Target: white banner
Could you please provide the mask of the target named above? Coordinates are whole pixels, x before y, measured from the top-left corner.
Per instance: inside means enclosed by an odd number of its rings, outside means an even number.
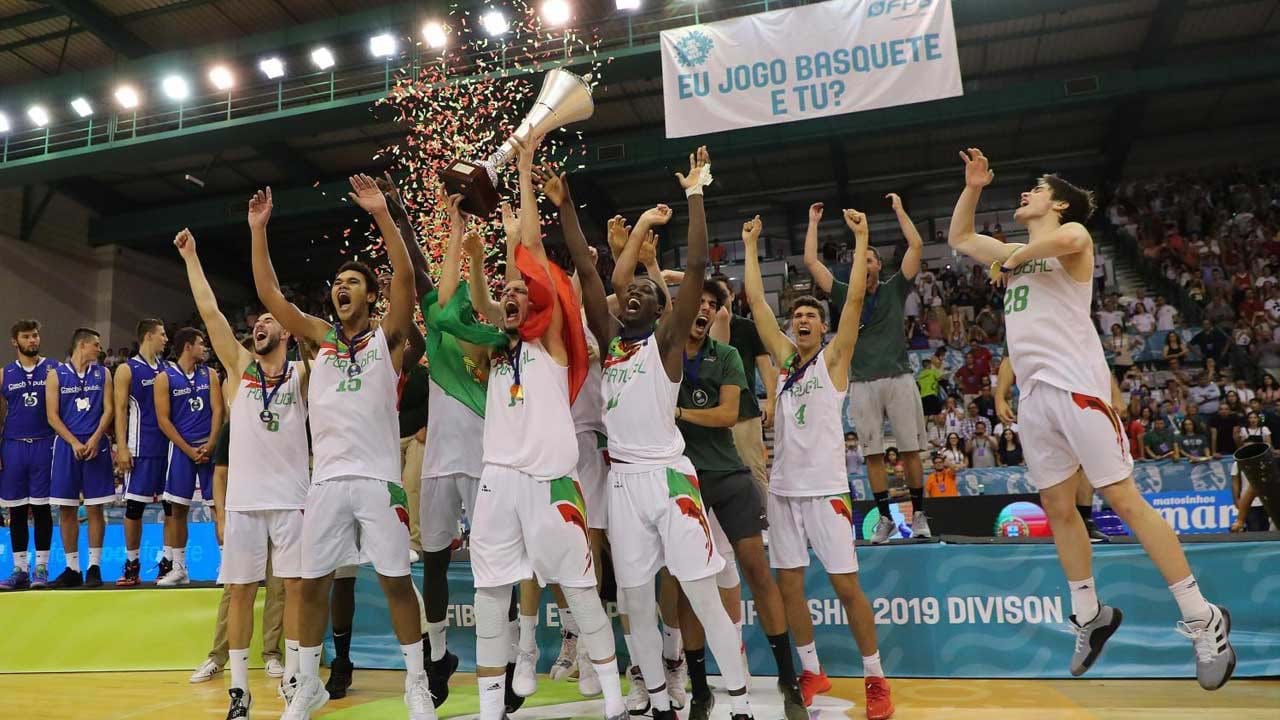
[[[828,2],[663,32],[661,36],[666,137],[684,137],[754,126],[783,123],[957,96],[963,94],[950,0],[832,0]]]

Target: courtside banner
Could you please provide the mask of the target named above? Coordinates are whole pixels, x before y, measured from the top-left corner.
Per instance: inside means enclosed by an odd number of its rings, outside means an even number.
[[[798,121],[963,95],[950,0],[833,0],[822,3],[661,32],[666,137],[677,138],[756,126]]]

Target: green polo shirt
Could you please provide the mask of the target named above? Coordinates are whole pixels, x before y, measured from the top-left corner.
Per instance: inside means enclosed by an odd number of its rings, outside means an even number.
[[[756,357],[768,354],[753,321],[737,315],[732,315],[730,326],[730,344],[738,352],[745,376],[747,384],[740,401],[739,420],[751,419],[762,416],[757,395],[758,390],[756,380]]]
[[[850,376],[853,381],[868,381],[911,373],[906,350],[904,304],[911,283],[899,272],[880,282],[875,292],[867,295],[864,301],[862,322],[850,368]],[[830,294],[833,307],[843,307],[850,287],[847,283],[835,280]],[[842,322],[856,321],[854,318],[842,318]]]
[[[741,388],[744,395],[749,391],[741,357],[736,349],[729,345],[706,338],[700,363],[693,358],[687,360],[679,394],[678,406],[687,409],[709,409],[720,405],[720,387],[736,385]],[[676,421],[686,443],[685,454],[696,469],[700,479],[713,479],[734,472],[743,470],[745,466],[737,452],[730,427],[713,428],[682,421]],[[696,364],[696,381],[691,371]]]
[[[1145,432],[1143,438],[1143,442],[1149,454],[1156,455],[1156,456],[1163,455],[1173,450],[1176,442],[1173,433],[1168,429],[1161,431],[1153,429]]]

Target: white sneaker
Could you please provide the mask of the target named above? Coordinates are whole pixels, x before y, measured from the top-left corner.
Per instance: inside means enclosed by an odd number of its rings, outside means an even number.
[[[156,581],[156,587],[173,587],[183,585],[188,585],[190,582],[186,567],[175,564],[172,570]]]
[[[519,651],[515,666],[512,682],[512,691],[519,697],[526,698],[534,694],[537,689],[537,680],[536,669],[539,652],[536,646],[532,652]]]
[[[216,663],[211,659],[206,659],[194,672],[189,678],[189,682],[194,684],[206,682],[210,680],[217,674],[222,672],[224,668]]]
[[[309,720],[312,712],[322,707],[327,703],[329,696],[322,683],[318,677],[302,677],[297,681],[293,696],[280,720]]]
[[[565,631],[562,635],[562,642],[559,654],[549,671],[550,680],[557,681],[570,678],[578,669],[578,649],[577,637]]]
[[[913,515],[911,537],[914,538],[932,538],[931,531],[926,514],[922,511],[915,511]]]
[[[642,715],[649,712],[651,705],[649,695],[643,676],[638,666],[634,665],[630,668],[630,689],[626,699],[626,705],[628,712],[632,715]]]
[[[667,689],[672,709],[677,711],[684,709],[688,699],[687,689],[688,679],[688,671],[687,664],[683,656],[675,662],[663,658]]]
[[[283,678],[285,671],[284,665],[277,658],[273,657],[268,659],[264,669],[267,676],[273,678]]]
[[[585,647],[580,644],[577,648],[575,661],[578,674],[578,686],[580,694],[585,697],[595,697],[603,693],[601,682]]]
[[[404,700],[409,714],[409,720],[436,720],[437,716],[433,697],[429,689],[428,675],[424,672],[416,675],[406,675]]]

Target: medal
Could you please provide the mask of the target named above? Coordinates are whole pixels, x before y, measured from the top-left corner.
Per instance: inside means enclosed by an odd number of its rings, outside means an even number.
[[[361,374],[362,370],[361,366],[356,363],[354,359],[354,354],[353,352],[347,368],[347,374],[349,378],[354,378],[360,374]]]
[[[510,389],[510,395],[513,401],[523,401],[524,395],[522,385],[518,384],[513,384]]]
[[[259,419],[265,424],[268,424],[274,421],[274,414],[269,410],[264,409],[259,415]]]
[[[268,392],[268,379],[259,361],[255,360],[255,368],[262,386],[263,409],[259,415],[260,421],[269,426],[276,421],[277,417],[270,409],[271,403],[288,378],[289,368],[287,364],[285,370],[276,386]]]
[[[520,360],[522,350],[523,340],[517,342],[514,352],[509,351],[508,360],[512,367],[513,373],[513,384],[510,389],[511,405],[524,400],[524,394],[521,382]]]
[[[334,325],[335,334],[339,342],[339,346],[344,345],[347,347],[347,354],[348,366],[346,372],[349,378],[355,378],[362,372],[362,368],[356,361],[356,355],[355,344],[374,331],[371,329],[361,333],[351,340],[347,339],[340,324]],[[340,349],[337,354],[340,359],[341,357]]]

